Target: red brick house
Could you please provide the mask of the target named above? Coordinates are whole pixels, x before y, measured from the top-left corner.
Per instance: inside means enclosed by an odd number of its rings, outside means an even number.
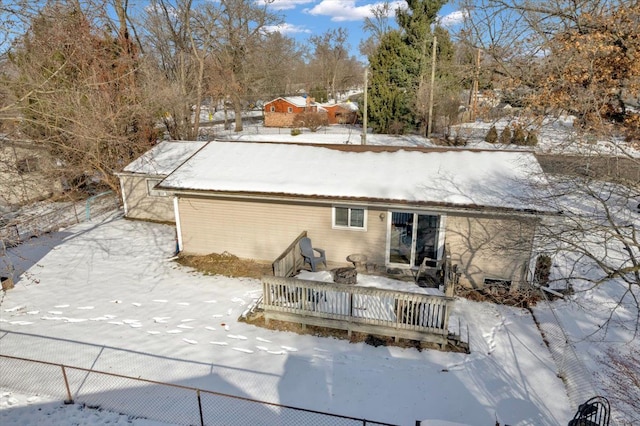
[[[326,111],[329,124],[355,124],[358,116],[358,107],[356,103],[348,101],[343,103],[331,104],[322,104],[321,108]]]
[[[265,127],[293,127],[293,122],[297,114],[304,112],[318,112],[318,107],[313,98],[300,96],[294,96],[290,97],[280,97],[266,103],[264,107],[264,123]]]

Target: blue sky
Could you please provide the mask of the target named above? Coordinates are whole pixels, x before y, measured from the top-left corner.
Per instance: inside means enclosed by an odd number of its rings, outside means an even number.
[[[320,35],[330,29],[342,27],[348,29],[350,49],[352,53],[361,59],[358,50],[359,41],[367,37],[362,29],[364,18],[371,15],[371,7],[382,2],[378,1],[361,0],[274,0],[270,7],[274,9],[284,17],[284,24],[277,29],[282,33],[302,41],[306,41],[310,35]],[[462,14],[452,2],[444,6],[440,12],[443,23],[450,27],[461,21]],[[389,2],[399,8],[406,4],[403,0]],[[395,23],[393,14],[391,21]]]

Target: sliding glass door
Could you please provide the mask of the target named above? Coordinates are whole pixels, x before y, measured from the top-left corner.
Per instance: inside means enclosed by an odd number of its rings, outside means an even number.
[[[428,266],[436,266],[436,262],[440,259],[442,252],[440,248],[443,243],[443,216],[437,215],[400,212],[390,212],[388,235],[388,241],[387,260],[388,264],[401,266],[418,267],[426,257]]]

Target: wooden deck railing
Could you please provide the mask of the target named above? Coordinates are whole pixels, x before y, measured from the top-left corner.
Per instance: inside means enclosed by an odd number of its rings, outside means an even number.
[[[304,260],[299,249],[299,241],[303,238],[307,236],[307,232],[303,231],[277,259],[272,263],[274,276],[279,277],[289,277],[295,275],[304,265]]]
[[[446,297],[381,289],[280,277],[264,276],[262,280],[263,286],[263,298],[262,305],[267,323],[270,319],[347,330],[350,335],[352,331],[416,340],[429,341],[443,344],[447,342],[449,317],[454,299]]]

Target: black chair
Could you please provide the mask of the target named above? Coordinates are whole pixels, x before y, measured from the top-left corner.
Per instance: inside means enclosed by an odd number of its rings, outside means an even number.
[[[608,400],[603,397],[597,396],[592,398],[580,405],[573,419],[568,424],[568,426],[609,426],[610,418],[610,406]]]

